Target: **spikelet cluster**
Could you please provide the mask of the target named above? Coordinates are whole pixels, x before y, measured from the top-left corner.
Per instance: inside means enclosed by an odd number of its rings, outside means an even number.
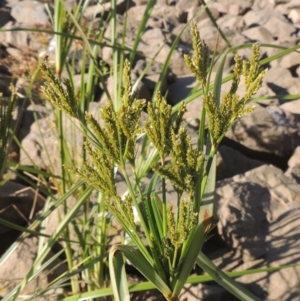
[[[156,100],[155,103],[148,103],[148,110],[149,120],[145,124],[145,129],[146,133],[149,137],[152,142],[157,149],[161,158],[164,159],[170,152],[172,148],[172,133],[177,134],[185,111],[185,106],[183,102],[181,106],[176,117],[175,121],[173,121],[172,117],[172,106],[168,105],[166,99],[158,92],[156,96]]]
[[[85,147],[86,151],[89,156],[89,162],[84,162],[81,168],[77,168],[65,166],[69,169],[76,174],[85,181],[100,191],[105,195],[112,198],[118,198],[118,196],[115,185],[114,176],[114,164],[113,160],[104,153],[104,152],[97,148],[97,149],[92,148],[89,142],[85,142]]]
[[[137,99],[131,92],[132,88],[130,80],[130,65],[127,60],[124,65],[124,85],[122,93],[122,106],[116,111],[111,101],[109,102],[101,109],[100,113],[105,126],[100,126],[96,119],[89,113],[85,112],[86,125],[93,135],[90,143],[87,140],[84,145],[87,154],[88,162],[84,162],[81,168],[66,167],[85,181],[103,193],[107,199],[108,204],[115,215],[120,219],[125,218],[124,223],[130,228],[134,226],[131,197],[127,196],[123,202],[117,192],[114,179],[116,166],[123,170],[127,159],[133,166],[135,161],[135,143],[138,136],[143,131],[140,125],[140,119],[141,113],[145,105],[145,101]],[[52,71],[46,64],[46,62],[41,62],[40,67],[44,75],[46,84],[43,86],[42,90],[47,99],[60,109],[69,115],[74,117],[78,117],[77,101],[74,96],[73,90],[68,80],[61,81],[55,77]],[[97,143],[97,147],[93,146]]]
[[[100,113],[105,126],[101,127],[92,115],[86,112],[86,119],[88,127],[90,128],[102,146],[103,152],[117,165],[122,169],[121,163],[128,159],[131,164],[134,165],[134,153],[135,142],[139,134],[143,132],[142,128],[140,126],[140,119],[141,113],[145,105],[145,101],[137,99],[131,93],[132,89],[130,79],[130,64],[126,60],[124,68],[124,86],[122,94],[122,105],[118,111],[115,111],[113,105],[110,101],[102,108]]]
[[[167,221],[168,229],[167,238],[170,242],[174,249],[180,249],[182,245],[187,238],[190,232],[195,225],[197,218],[197,214],[193,212],[193,206],[189,206],[189,202],[182,198],[178,209],[179,211],[177,223],[175,220],[173,209],[171,204],[168,205],[167,212]]]
[[[53,72],[46,63],[45,59],[39,63],[39,67],[45,79],[45,84],[41,88],[41,90],[48,101],[49,101],[56,107],[64,112],[68,115],[72,117],[78,117],[78,101],[75,95],[74,90],[71,84],[69,79],[63,78],[64,79],[59,79],[55,76]]]
[[[236,120],[238,118],[253,110],[253,107],[246,106],[262,85],[262,81],[268,70],[262,70],[259,64],[259,58],[260,54],[258,45],[254,44],[252,48],[252,56],[250,61],[244,60],[243,62],[239,55],[235,55],[235,66],[233,72],[233,78],[231,87],[229,92],[223,94],[221,100],[217,99],[215,94],[211,92],[206,94],[204,97],[204,103],[208,118],[208,124],[212,141],[212,142],[216,148],[223,137]],[[203,41],[200,38],[199,32],[195,23],[192,23],[191,33],[192,37],[192,43],[194,52],[194,56],[185,55],[186,64],[202,86],[205,89],[207,85],[207,81],[209,62],[209,52],[207,47]],[[246,90],[245,94],[242,98],[236,93],[242,76],[244,77]]]
[[[233,80],[229,92],[223,94],[222,97],[220,106],[217,106],[217,101],[213,93],[209,93],[204,100],[205,106],[208,116],[209,124],[212,140],[215,145],[218,145],[225,134],[237,119],[238,118],[252,111],[254,106],[246,106],[262,85],[263,78],[266,74],[267,70],[262,70],[259,65],[259,46],[254,43],[252,50],[253,53],[250,61],[242,60],[239,55],[235,55],[235,66],[233,72]],[[242,76],[244,77],[246,90],[244,97],[241,98],[237,93],[237,89]]]
[[[172,131],[171,138],[171,150],[170,152],[171,160],[170,164],[160,165],[156,166],[154,169],[165,178],[169,179],[174,187],[178,194],[182,194],[184,192],[191,196],[193,193],[198,177],[202,174],[204,158],[202,153],[192,146],[191,137],[187,133],[186,127],[181,127],[177,135]]]
[[[200,83],[201,83],[202,87],[205,87],[207,83],[207,79],[209,63],[209,50],[207,46],[204,41],[201,40],[200,35],[195,22],[193,22],[191,27],[192,45],[194,53],[193,57],[192,57],[188,55],[184,55],[184,59],[187,65],[191,71]]]

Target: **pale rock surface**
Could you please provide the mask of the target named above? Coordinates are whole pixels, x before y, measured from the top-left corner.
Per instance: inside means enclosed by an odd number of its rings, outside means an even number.
[[[18,23],[22,23],[30,26],[44,25],[49,25],[49,18],[47,13],[43,4],[37,1],[34,1],[27,0],[23,1],[19,1],[12,7],[11,11],[11,15]]]
[[[217,24],[219,25],[221,29],[228,28],[233,28],[240,31],[244,29],[245,25],[243,17],[241,16],[224,15],[217,20]]]
[[[272,43],[274,40],[273,36],[271,34],[265,27],[257,26],[243,31],[242,34],[250,40],[253,41],[258,41],[262,40],[266,42],[267,43]]]
[[[292,251],[300,247],[299,242],[300,234],[298,230],[300,221],[300,185],[294,180],[284,175],[282,171],[272,166],[264,165],[248,172],[220,182],[217,191],[217,197],[216,202],[218,209],[219,222],[218,227],[219,233],[228,244],[240,257],[247,264],[241,265],[237,269],[249,268],[254,264],[258,266],[277,266],[281,264],[291,264],[299,261],[300,257],[299,252]],[[238,279],[242,283],[249,284],[248,288],[265,300],[294,300],[297,291],[300,268],[296,267],[272,273],[268,278],[266,274],[259,274],[251,276],[244,276]],[[267,293],[266,297],[259,295],[262,289],[256,290],[252,283],[258,284]],[[282,281],[291,277],[291,281]]]
[[[264,25],[264,26],[273,36],[273,37],[283,41],[288,41],[291,35],[296,32],[296,28],[294,27],[292,23],[291,23],[279,16],[275,15],[270,18]]]
[[[284,175],[286,175],[293,178],[294,179],[300,184],[300,146],[298,146],[291,157],[288,162],[288,168]]]
[[[299,116],[275,107],[269,107],[265,108],[261,107],[257,107],[254,111],[240,118],[229,131],[226,135],[229,139],[236,141],[250,149],[261,152],[277,154],[277,156],[284,157],[291,155],[296,147],[300,145],[299,125],[300,121]]]
[[[293,77],[290,71],[280,66],[275,66],[277,67],[272,68],[272,71],[269,71],[263,80],[264,83],[268,86],[277,94],[299,94],[300,92],[300,78]]]
[[[299,66],[300,66],[300,53],[296,52],[293,52],[288,55],[283,57],[281,61],[281,65],[282,67],[287,69],[296,68]]]

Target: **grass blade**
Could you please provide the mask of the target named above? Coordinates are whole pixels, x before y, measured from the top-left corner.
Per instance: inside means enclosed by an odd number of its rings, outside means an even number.
[[[200,252],[197,258],[197,264],[206,272],[219,284],[232,294],[238,298],[243,301],[261,301],[261,299],[260,299],[247,290],[241,285],[232,279],[213,264],[208,257],[201,252]]]
[[[138,250],[135,248],[130,246],[118,245],[119,246],[115,246],[115,248],[119,249],[124,255],[133,265],[136,269],[140,271],[148,280],[152,282],[157,289],[161,291],[164,296],[171,296],[172,293],[170,289],[167,284],[166,284],[158,273],[156,273],[154,269]]]
[[[115,300],[118,301],[130,301],[130,297],[128,287],[126,274],[125,269],[125,262],[123,256],[118,247],[119,246],[113,246],[110,251],[109,256],[109,269],[110,275],[111,285],[114,295]]]
[[[88,187],[81,195],[77,202],[65,216],[60,223],[56,230],[51,236],[48,241],[43,247],[39,255],[36,259],[33,265],[30,270],[26,276],[19,285],[12,290],[8,295],[4,297],[3,301],[16,300],[19,294],[25,286],[34,276],[36,271],[36,267],[40,265],[46,257],[49,252],[50,252],[51,248],[56,242],[63,231],[67,227],[69,223],[74,217],[77,213],[79,209],[90,195],[93,189],[92,187]],[[65,198],[65,194],[63,198]]]

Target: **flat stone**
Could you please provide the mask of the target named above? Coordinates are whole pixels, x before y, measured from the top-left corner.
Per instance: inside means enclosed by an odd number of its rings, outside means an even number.
[[[300,119],[296,114],[292,114],[279,108],[270,106],[266,108],[258,107],[252,112],[237,120],[236,122],[225,136],[243,145],[249,149],[260,152],[274,154],[281,157],[290,156],[296,147],[300,145],[300,137],[299,133],[300,123]]]
[[[291,10],[290,11],[288,15],[288,18],[295,24],[299,24],[300,22],[300,15],[299,8],[295,9],[297,8],[295,8]]]
[[[243,17],[238,15],[239,16],[224,15],[217,20],[217,24],[223,29],[224,28],[234,28],[237,30],[242,30],[245,26],[244,19]]]
[[[282,67],[287,69],[294,68],[300,66],[300,53],[296,52],[293,52],[283,57],[280,64]]]
[[[199,22],[204,20],[205,19],[210,19],[210,18],[205,10],[201,8],[200,10],[199,7],[195,7],[192,7],[187,10],[188,14],[187,17],[187,21],[189,21],[193,19],[196,23],[200,23]],[[220,15],[219,11],[215,8],[214,7],[210,7],[210,12],[214,19],[216,20],[218,19]]]
[[[259,26],[257,26],[243,31],[242,34],[252,41],[263,41],[267,43],[270,43],[274,41],[274,39],[272,35],[266,28]]]
[[[258,25],[262,26],[263,25],[273,16],[273,12],[268,10],[256,10],[255,9],[248,11],[243,17],[243,19],[247,27],[258,26]]]
[[[45,42],[47,44],[50,40],[50,35],[46,33],[35,32],[25,31],[17,31],[12,29],[26,27],[27,29],[29,25],[21,23],[17,23],[10,21],[2,28],[9,30],[4,32],[4,33],[0,39],[3,44],[7,46],[13,46],[23,51],[28,49],[30,50],[37,51],[44,47]]]
[[[19,284],[31,269],[39,251],[39,241],[37,237],[29,237],[22,241],[10,256],[2,263],[0,271],[0,279],[3,279],[1,286],[1,290],[0,294],[4,296],[6,295]],[[28,281],[22,291],[22,295],[33,295],[38,291],[46,288],[52,281],[60,276],[67,271],[67,266],[59,259],[55,259],[37,275],[30,281]],[[39,300],[44,301],[57,300],[57,297],[63,297],[63,290],[52,290],[52,296],[50,291],[49,293],[39,297]],[[49,260],[56,255],[50,251],[45,261]]]
[[[272,68],[272,72],[268,72],[263,80],[263,82],[277,94],[300,94],[300,79],[292,76],[291,72],[287,69],[280,66],[275,66]]]
[[[232,177],[238,174],[241,174],[258,167],[264,165],[264,162],[246,157],[245,155],[234,149],[223,145],[221,145],[218,150],[217,163],[217,181]]]
[[[300,100],[292,100],[294,101],[290,101],[285,103],[280,106],[280,108],[284,110],[285,111],[287,111],[294,114],[299,114],[300,116]]]
[[[300,147],[297,147],[288,162],[288,168],[285,173],[286,176],[293,178],[299,185],[300,183]]]
[[[297,31],[297,30],[294,25],[290,23],[286,20],[284,20],[280,17],[277,16],[279,15],[274,15],[263,25],[273,36],[273,37],[278,39],[282,41],[288,41],[290,36]]]
[[[32,1],[27,0],[23,1],[19,1],[12,7],[11,11],[11,15],[17,22],[25,24],[30,26],[41,25],[48,25],[49,23],[49,18],[45,10],[45,8],[43,4],[37,1]]]
[[[300,186],[295,180],[285,176],[281,170],[271,165],[264,165],[243,174],[218,182],[216,205],[217,203],[219,221],[218,226],[219,232],[223,238],[230,246],[238,252],[240,251],[245,262],[250,260],[262,258],[269,251],[266,247],[266,237],[268,234],[268,224],[277,224],[277,216],[292,206],[293,207],[294,202],[300,198]]]

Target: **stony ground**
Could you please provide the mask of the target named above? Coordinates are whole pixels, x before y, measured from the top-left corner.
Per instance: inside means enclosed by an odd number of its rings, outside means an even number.
[[[300,53],[296,51],[269,64],[269,70],[258,96],[275,96],[272,100],[258,102],[254,111],[238,121],[226,136],[219,151],[218,162],[218,184],[216,202],[219,218],[216,234],[205,247],[208,255],[225,271],[300,263],[300,72]],[[232,46],[256,41],[290,47],[300,44],[300,0],[220,0],[211,4],[210,11]],[[148,100],[152,97],[154,86],[170,48],[171,43],[191,18],[195,17],[201,35],[212,51],[216,43],[217,31],[205,11],[198,13],[200,6],[197,0],[157,1],[138,49],[151,59],[163,45],[154,65],[145,76],[139,88],[141,96]],[[22,95],[36,67],[38,57],[47,54],[53,59],[53,36],[25,31],[0,31],[0,91],[7,97],[9,83],[14,82]],[[12,159],[25,165],[37,164],[42,169],[49,169],[50,163],[57,167],[57,162],[47,160],[46,150],[50,153],[51,158],[58,158],[58,138],[49,126],[53,120],[53,114],[50,109],[38,104],[38,87],[34,87],[37,94],[34,105],[30,105],[20,112],[21,120],[18,136],[25,151],[17,149],[10,154]],[[300,266],[269,274],[265,273],[241,277],[237,279],[263,300],[300,300]],[[3,29],[26,28],[51,28],[43,2],[4,0],[0,2],[0,25]],[[177,48],[171,58],[170,67],[162,87],[163,94],[167,91],[169,104],[175,104],[187,96],[196,83],[184,64],[183,54],[191,52],[191,39],[187,28],[183,33]],[[29,219],[34,197],[32,190],[23,190],[24,186],[16,180],[7,183],[0,191],[0,217],[18,222],[15,206]],[[2,288],[0,283],[0,295],[4,295],[14,284],[13,280],[24,276],[34,258],[36,239],[32,239],[16,251],[0,270],[0,280],[6,280]],[[223,289],[213,284],[188,287],[180,300],[233,300]],[[137,29],[143,15],[147,1],[130,1],[126,44],[131,47]],[[185,118],[189,123],[192,133],[199,124],[198,116],[202,104],[200,99],[189,104]],[[86,21],[90,20],[95,12],[101,13],[110,9],[109,2],[100,6],[92,2],[85,14]],[[96,101],[89,109],[96,114],[105,99],[100,86]],[[102,48],[99,56],[109,67],[112,63],[111,48]],[[133,67],[133,77],[138,78],[147,61],[141,57]],[[126,5],[123,1],[118,1],[119,29],[121,33]],[[1,227],[0,234],[3,242],[12,240],[13,236],[8,228]],[[287,102],[278,97],[283,94],[298,95],[298,100]],[[266,58],[277,52],[272,48],[262,47],[262,57]],[[226,65],[226,74],[232,70],[232,55]],[[44,201],[41,196],[36,203],[36,211],[42,207]],[[218,45],[219,52],[227,46],[221,38]],[[37,284],[33,283],[25,289],[29,295]],[[249,58],[249,49],[238,52]],[[33,112],[38,112],[39,121],[34,121]],[[47,143],[45,150],[41,138],[41,132]],[[82,141],[78,137],[76,147],[80,148]],[[79,56],[77,64],[79,74],[81,65]],[[108,38],[111,32],[109,26],[105,34]],[[40,286],[50,280],[45,276]],[[55,229],[55,221],[52,226],[48,233]],[[67,1],[69,7],[73,5],[73,1]],[[229,86],[224,83],[224,92]],[[108,77],[108,84],[113,80]]]

